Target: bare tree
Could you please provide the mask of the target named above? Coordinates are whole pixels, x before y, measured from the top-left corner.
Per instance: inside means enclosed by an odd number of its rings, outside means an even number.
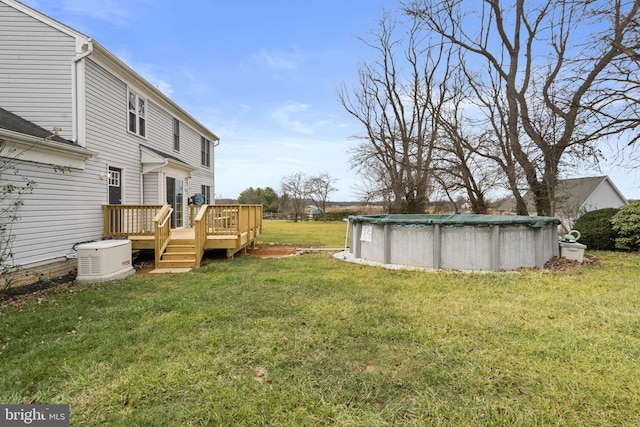
[[[640,0],[551,0],[503,2],[495,0],[416,0],[405,5],[404,10],[423,23],[429,37],[444,37],[449,43],[449,49],[458,53],[471,87],[486,96],[484,89],[493,87],[499,103],[491,105],[492,111],[485,115],[496,119],[487,134],[498,145],[494,153],[504,171],[513,174],[509,178],[511,189],[518,200],[517,184],[520,173],[533,194],[538,215],[553,215],[556,184],[564,161],[579,161],[596,156],[598,144],[611,137],[627,138],[631,145],[640,138],[640,102],[637,95],[640,70],[638,66]],[[488,96],[477,104],[487,104]]]
[[[303,216],[305,208],[308,202],[307,182],[307,178],[303,172],[297,172],[282,178],[281,183],[282,203],[283,201],[285,210],[291,213],[295,222],[296,222]]]
[[[377,52],[379,58],[372,63],[360,65],[358,85],[350,91],[343,86],[338,97],[345,109],[364,126],[366,134],[362,142],[352,153],[352,164],[360,173],[375,177],[380,186],[367,190],[389,199],[391,212],[415,213],[424,212],[432,186],[432,160],[434,145],[437,139],[437,110],[444,102],[445,93],[442,74],[447,72],[448,57],[428,40],[421,38],[416,20],[409,23],[405,40],[396,37],[397,22],[386,14],[380,21],[378,33],[372,33],[373,41],[362,41]]]
[[[494,73],[489,73],[484,81],[474,79],[464,64],[459,68],[458,83],[463,88],[457,93],[464,93],[463,99],[478,116],[473,118],[467,117],[457,118],[460,110],[457,105],[458,99],[454,100],[453,113],[453,119],[444,119],[445,127],[449,133],[454,135],[452,143],[461,145],[457,150],[461,156],[469,151],[474,157],[478,156],[492,162],[502,173],[502,177],[490,174],[504,187],[511,191],[514,197],[516,213],[520,215],[528,215],[528,207],[522,195],[528,186],[511,148],[510,139],[507,104],[499,83],[499,79],[495,78]],[[455,134],[470,128],[474,129],[471,137],[456,138]],[[489,171],[497,173],[493,168],[489,167]],[[472,187],[466,191],[474,191]]]
[[[20,266],[14,263],[13,246],[16,237],[11,227],[19,220],[18,210],[24,203],[24,197],[34,191],[36,185],[35,181],[22,175],[18,167],[20,151],[8,148],[6,142],[0,138],[0,293],[7,290],[11,285],[16,272],[20,271]]]
[[[326,220],[327,203],[331,194],[338,190],[333,184],[337,181],[326,172],[315,176],[309,177],[306,182],[306,190],[308,197],[315,205],[319,209],[320,209],[323,220]]]
[[[436,148],[434,159],[436,166],[436,180],[457,211],[459,207],[453,198],[456,193],[464,192],[474,213],[481,214],[488,213],[487,193],[498,186],[500,179],[496,164],[484,155],[485,141],[476,130],[478,120],[471,117],[465,110],[469,101],[468,88],[460,77],[462,71],[458,68],[451,76],[448,83],[450,95],[438,118],[441,136]]]

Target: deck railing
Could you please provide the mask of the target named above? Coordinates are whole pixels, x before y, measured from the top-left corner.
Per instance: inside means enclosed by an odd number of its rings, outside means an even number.
[[[230,243],[227,250],[244,248],[262,233],[262,205],[206,205],[196,206],[190,205],[189,209],[190,217],[189,225],[194,229],[195,238],[196,264],[199,265],[205,249],[213,247],[207,238],[219,238]],[[154,249],[157,265],[170,240],[171,230],[171,215],[173,211],[170,205],[103,205],[104,225],[104,238],[129,238],[136,241],[140,240],[149,242],[139,247],[147,249]],[[217,248],[221,246],[212,245]]]
[[[206,212],[204,216],[207,229],[207,235],[220,236],[222,235],[237,236],[247,232],[253,232],[258,229],[260,234],[262,227],[262,205],[208,205]]]
[[[239,234],[240,228],[240,223],[239,218],[242,207],[239,205],[211,205],[207,212],[209,229],[208,233],[214,235],[235,235]]]
[[[196,261],[196,266],[199,266],[203,255],[207,237],[206,213],[208,209],[208,205],[201,205],[198,210],[193,209],[193,206],[190,206],[192,227],[194,228]]]
[[[170,205],[164,205],[159,211],[153,219],[153,222],[155,230],[155,243],[154,247],[155,259],[155,265],[159,265],[160,259],[169,242],[171,221],[170,220],[173,210]]]
[[[155,232],[153,219],[163,207],[163,205],[121,205],[103,205],[104,236],[112,238],[115,237],[126,237],[131,235],[148,236],[153,236]]]

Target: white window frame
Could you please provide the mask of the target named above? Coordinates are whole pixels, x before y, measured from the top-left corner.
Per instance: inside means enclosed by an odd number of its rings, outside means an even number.
[[[180,149],[180,122],[177,118],[173,118],[173,150],[179,153]]]
[[[147,129],[148,103],[146,98],[140,95],[140,92],[132,88],[128,88],[127,93],[127,128],[128,132],[146,139]],[[133,96],[133,110],[131,103]],[[132,118],[134,122],[132,127]],[[141,104],[143,108],[140,108]]]
[[[210,199],[211,195],[211,186],[209,185],[201,185],[201,193],[205,198],[205,202],[206,204],[210,204],[211,203]]]
[[[107,176],[108,178],[108,184],[109,186],[113,186],[122,187],[121,184],[121,176],[122,170],[118,171],[114,171],[110,170]]]
[[[212,167],[211,166],[211,141],[201,135],[201,166],[208,168]]]

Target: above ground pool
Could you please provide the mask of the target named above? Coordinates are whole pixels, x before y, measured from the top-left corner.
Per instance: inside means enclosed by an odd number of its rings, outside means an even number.
[[[349,217],[349,229],[350,235],[349,256],[354,259],[389,265],[398,265],[437,269],[500,271],[535,267],[542,268],[549,259],[559,255],[558,234],[559,219],[554,217],[511,216],[456,214],[452,215],[373,215]]]

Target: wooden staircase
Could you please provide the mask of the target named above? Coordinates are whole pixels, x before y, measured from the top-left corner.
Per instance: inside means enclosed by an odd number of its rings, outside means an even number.
[[[171,239],[168,244],[163,254],[161,255],[159,263],[155,268],[192,268],[197,266],[197,258],[195,248],[195,239]]]

